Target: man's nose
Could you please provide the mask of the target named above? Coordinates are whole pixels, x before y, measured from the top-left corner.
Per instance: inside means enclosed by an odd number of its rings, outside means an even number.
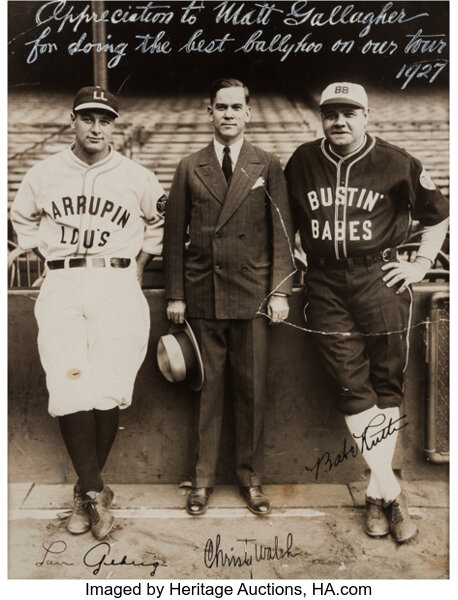
[[[94,120],[93,124],[92,125],[92,131],[95,133],[99,133],[101,129],[100,124],[97,120]]]
[[[340,126],[344,126],[345,124],[345,118],[343,114],[342,113],[338,113],[336,118],[335,120],[335,124]]]

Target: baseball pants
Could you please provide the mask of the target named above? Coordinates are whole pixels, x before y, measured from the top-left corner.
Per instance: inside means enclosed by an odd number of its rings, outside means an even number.
[[[318,268],[311,265],[306,272],[306,290],[308,303],[305,310],[308,328],[318,331],[315,335],[324,366],[336,382],[340,390],[339,410],[345,414],[358,414],[376,405],[380,408],[399,406],[402,400],[404,372],[407,362],[409,312],[411,308],[411,291],[407,290],[399,296],[394,288],[388,288],[382,280],[384,273],[380,262],[367,266],[355,266],[351,269],[343,268]]]
[[[49,413],[54,417],[93,409],[108,410],[118,406],[122,409],[131,405],[133,388],[137,372],[145,357],[149,333],[149,308],[136,277],[136,266],[133,260],[131,266],[125,269],[86,267],[48,271],[35,306],[35,315],[39,326],[38,343],[39,351],[46,378],[49,395]]]

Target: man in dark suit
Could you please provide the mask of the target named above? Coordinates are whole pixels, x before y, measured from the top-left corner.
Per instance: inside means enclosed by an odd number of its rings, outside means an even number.
[[[174,178],[167,207],[164,248],[164,261],[166,280],[167,316],[174,323],[183,323],[186,313],[200,345],[205,371],[205,381],[200,394],[197,423],[195,461],[192,488],[185,507],[191,516],[205,513],[215,480],[222,421],[226,371],[230,376],[235,411],[236,443],[236,473],[242,496],[253,513],[263,516],[271,512],[270,503],[261,488],[263,450],[263,426],[266,395],[266,364],[268,349],[268,319],[259,313],[267,313],[273,323],[282,322],[288,315],[288,296],[291,291],[293,267],[290,218],[285,180],[278,159],[244,140],[243,133],[251,115],[248,88],[236,79],[220,79],[213,84],[210,94],[209,118],[214,127],[214,139],[206,148],[181,160]]]

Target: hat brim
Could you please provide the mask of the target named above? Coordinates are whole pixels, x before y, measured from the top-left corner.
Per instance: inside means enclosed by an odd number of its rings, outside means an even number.
[[[328,99],[323,102],[320,105],[320,109],[322,106],[329,105],[340,105],[338,104],[353,106],[359,108],[366,109],[366,111],[368,107],[364,105],[353,100],[351,100],[344,98],[338,97],[340,98],[334,98]]]
[[[169,329],[170,334],[176,333],[178,331],[184,331],[187,335],[191,342],[197,359],[197,367],[196,372],[192,378],[188,382],[189,386],[195,391],[200,391],[204,382],[204,367],[200,350],[197,340],[194,333],[187,320],[185,320],[184,325],[172,324]]]
[[[74,113],[75,112],[93,109],[100,110],[108,113],[116,118],[120,115],[112,108],[103,103],[91,102],[87,102],[78,105],[73,108]]]

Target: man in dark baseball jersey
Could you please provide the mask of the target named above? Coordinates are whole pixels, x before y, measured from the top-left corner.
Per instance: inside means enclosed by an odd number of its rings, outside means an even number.
[[[288,315],[288,295],[291,291],[293,267],[290,246],[291,225],[285,179],[278,158],[246,142],[243,133],[251,114],[248,89],[236,79],[220,79],[212,85],[208,114],[214,128],[214,139],[202,150],[183,159],[178,166],[171,188],[166,217],[164,244],[164,260],[166,279],[167,315],[174,323],[182,323],[187,313],[200,346],[205,370],[205,380],[199,398],[193,483],[186,507],[189,514],[200,515],[206,510],[215,479],[222,420],[226,373],[230,378],[236,416],[236,473],[241,492],[250,510],[260,517],[270,512],[270,503],[261,490],[263,447],[263,423],[266,394],[265,377],[268,342],[268,320],[256,314],[264,304],[272,322],[282,322]]]
[[[408,338],[412,306],[411,283],[421,281],[433,263],[446,234],[448,222],[448,204],[418,160],[403,150],[366,133],[369,112],[367,95],[363,87],[355,83],[340,82],[329,85],[322,93],[320,107],[324,138],[300,146],[290,158],[285,170],[293,215],[307,258],[306,286],[308,303],[306,307],[307,326],[314,331],[324,364],[340,388],[340,409],[344,414],[347,425],[371,471],[366,500],[365,532],[374,537],[390,534],[399,542],[405,542],[416,534],[417,529],[408,512],[406,495],[401,489],[391,467],[398,431],[405,425],[399,411],[403,390],[403,376],[407,364]],[[406,238],[412,218],[421,222],[423,232],[419,249],[413,263],[398,259],[396,249]]]

